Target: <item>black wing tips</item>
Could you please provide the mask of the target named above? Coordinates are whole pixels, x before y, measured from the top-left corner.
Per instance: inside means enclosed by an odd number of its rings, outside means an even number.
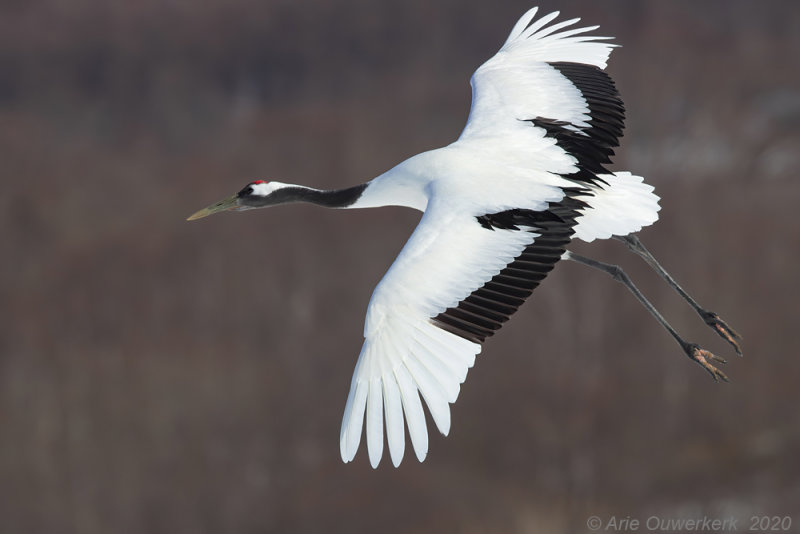
[[[496,332],[522,304],[552,269],[561,257],[572,236],[576,217],[580,214],[577,210],[587,205],[571,194],[559,202],[550,204],[547,210],[539,211],[516,209],[477,217],[479,223],[486,228],[535,232],[539,236],[499,273],[455,306],[450,308],[431,319],[436,326],[461,337],[480,344]],[[520,228],[534,228],[529,230]]]

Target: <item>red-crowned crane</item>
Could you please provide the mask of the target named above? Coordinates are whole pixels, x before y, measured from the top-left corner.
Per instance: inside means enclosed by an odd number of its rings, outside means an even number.
[[[672,336],[691,359],[701,364],[716,380],[728,378],[713,364],[726,361],[682,338],[651,305],[620,268],[567,251],[570,241],[616,238],[651,265],[740,355],[739,335],[715,314],[703,309],[666,273],[633,233],[657,221],[659,206],[653,188],[631,173],[605,170],[623,129],[624,106],[612,80],[603,70],[613,46],[605,38],[585,34],[598,26],[569,29],[579,18],[552,24],[558,12],[533,20],[538,10],[533,7],[517,22],[501,49],[472,75],[472,102],[468,121],[459,138],[448,146],[418,154],[368,182],[345,189],[322,190],[274,181],[254,180],[234,195],[189,216],[193,220],[221,211],[240,211],[295,202],[308,202],[331,208],[403,206],[424,212],[418,226],[373,293],[366,314],[363,345],[355,367],[340,433],[340,453],[345,463],[355,458],[365,421],[369,461],[376,468],[383,453],[385,431],[392,463],[399,466],[404,454],[406,425],[417,458],[422,461],[428,452],[428,434],[420,394],[440,432],[447,435],[451,424],[449,403],[453,403],[482,343],[501,327],[561,258],[604,270],[626,286]]]

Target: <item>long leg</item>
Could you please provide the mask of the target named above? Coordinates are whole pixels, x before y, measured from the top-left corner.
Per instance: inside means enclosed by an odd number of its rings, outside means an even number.
[[[633,283],[625,272],[618,266],[605,263],[567,251],[562,258],[571,260],[600,270],[610,275],[617,281],[626,286],[640,302],[673,337],[685,352],[687,356],[698,363],[711,374],[715,381],[721,380],[728,381],[727,376],[710,362],[727,363],[723,358],[717,356],[706,350],[702,349],[696,344],[685,341],[677,332],[664,318]]]
[[[708,325],[716,331],[720,336],[731,344],[739,356],[743,355],[739,341],[742,337],[716,314],[701,307],[671,276],[657,261],[634,234],[624,236],[614,236],[619,240],[623,242],[629,249],[643,259],[680,295],[685,299],[700,316],[704,321]]]

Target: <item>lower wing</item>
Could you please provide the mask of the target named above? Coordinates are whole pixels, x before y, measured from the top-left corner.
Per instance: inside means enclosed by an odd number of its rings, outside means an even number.
[[[514,209],[474,216],[454,215],[432,203],[412,236],[374,292],[367,313],[364,342],[354,373],[344,415],[340,438],[341,457],[346,463],[353,459],[359,446],[365,418],[367,444],[371,465],[376,468],[382,456],[384,419],[390,455],[394,466],[399,465],[404,455],[406,424],[417,458],[422,462],[428,451],[427,427],[420,397],[424,400],[437,427],[446,436],[450,427],[449,403],[454,402],[483,341],[494,333],[518,308],[559,260],[571,238],[575,221],[583,202],[567,194],[560,202],[551,202],[545,210]]]

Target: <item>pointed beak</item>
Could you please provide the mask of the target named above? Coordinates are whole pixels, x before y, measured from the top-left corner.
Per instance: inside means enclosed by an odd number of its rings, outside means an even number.
[[[218,212],[226,211],[235,209],[239,207],[237,194],[227,198],[226,198],[196,212],[185,220],[189,221],[202,218]]]

